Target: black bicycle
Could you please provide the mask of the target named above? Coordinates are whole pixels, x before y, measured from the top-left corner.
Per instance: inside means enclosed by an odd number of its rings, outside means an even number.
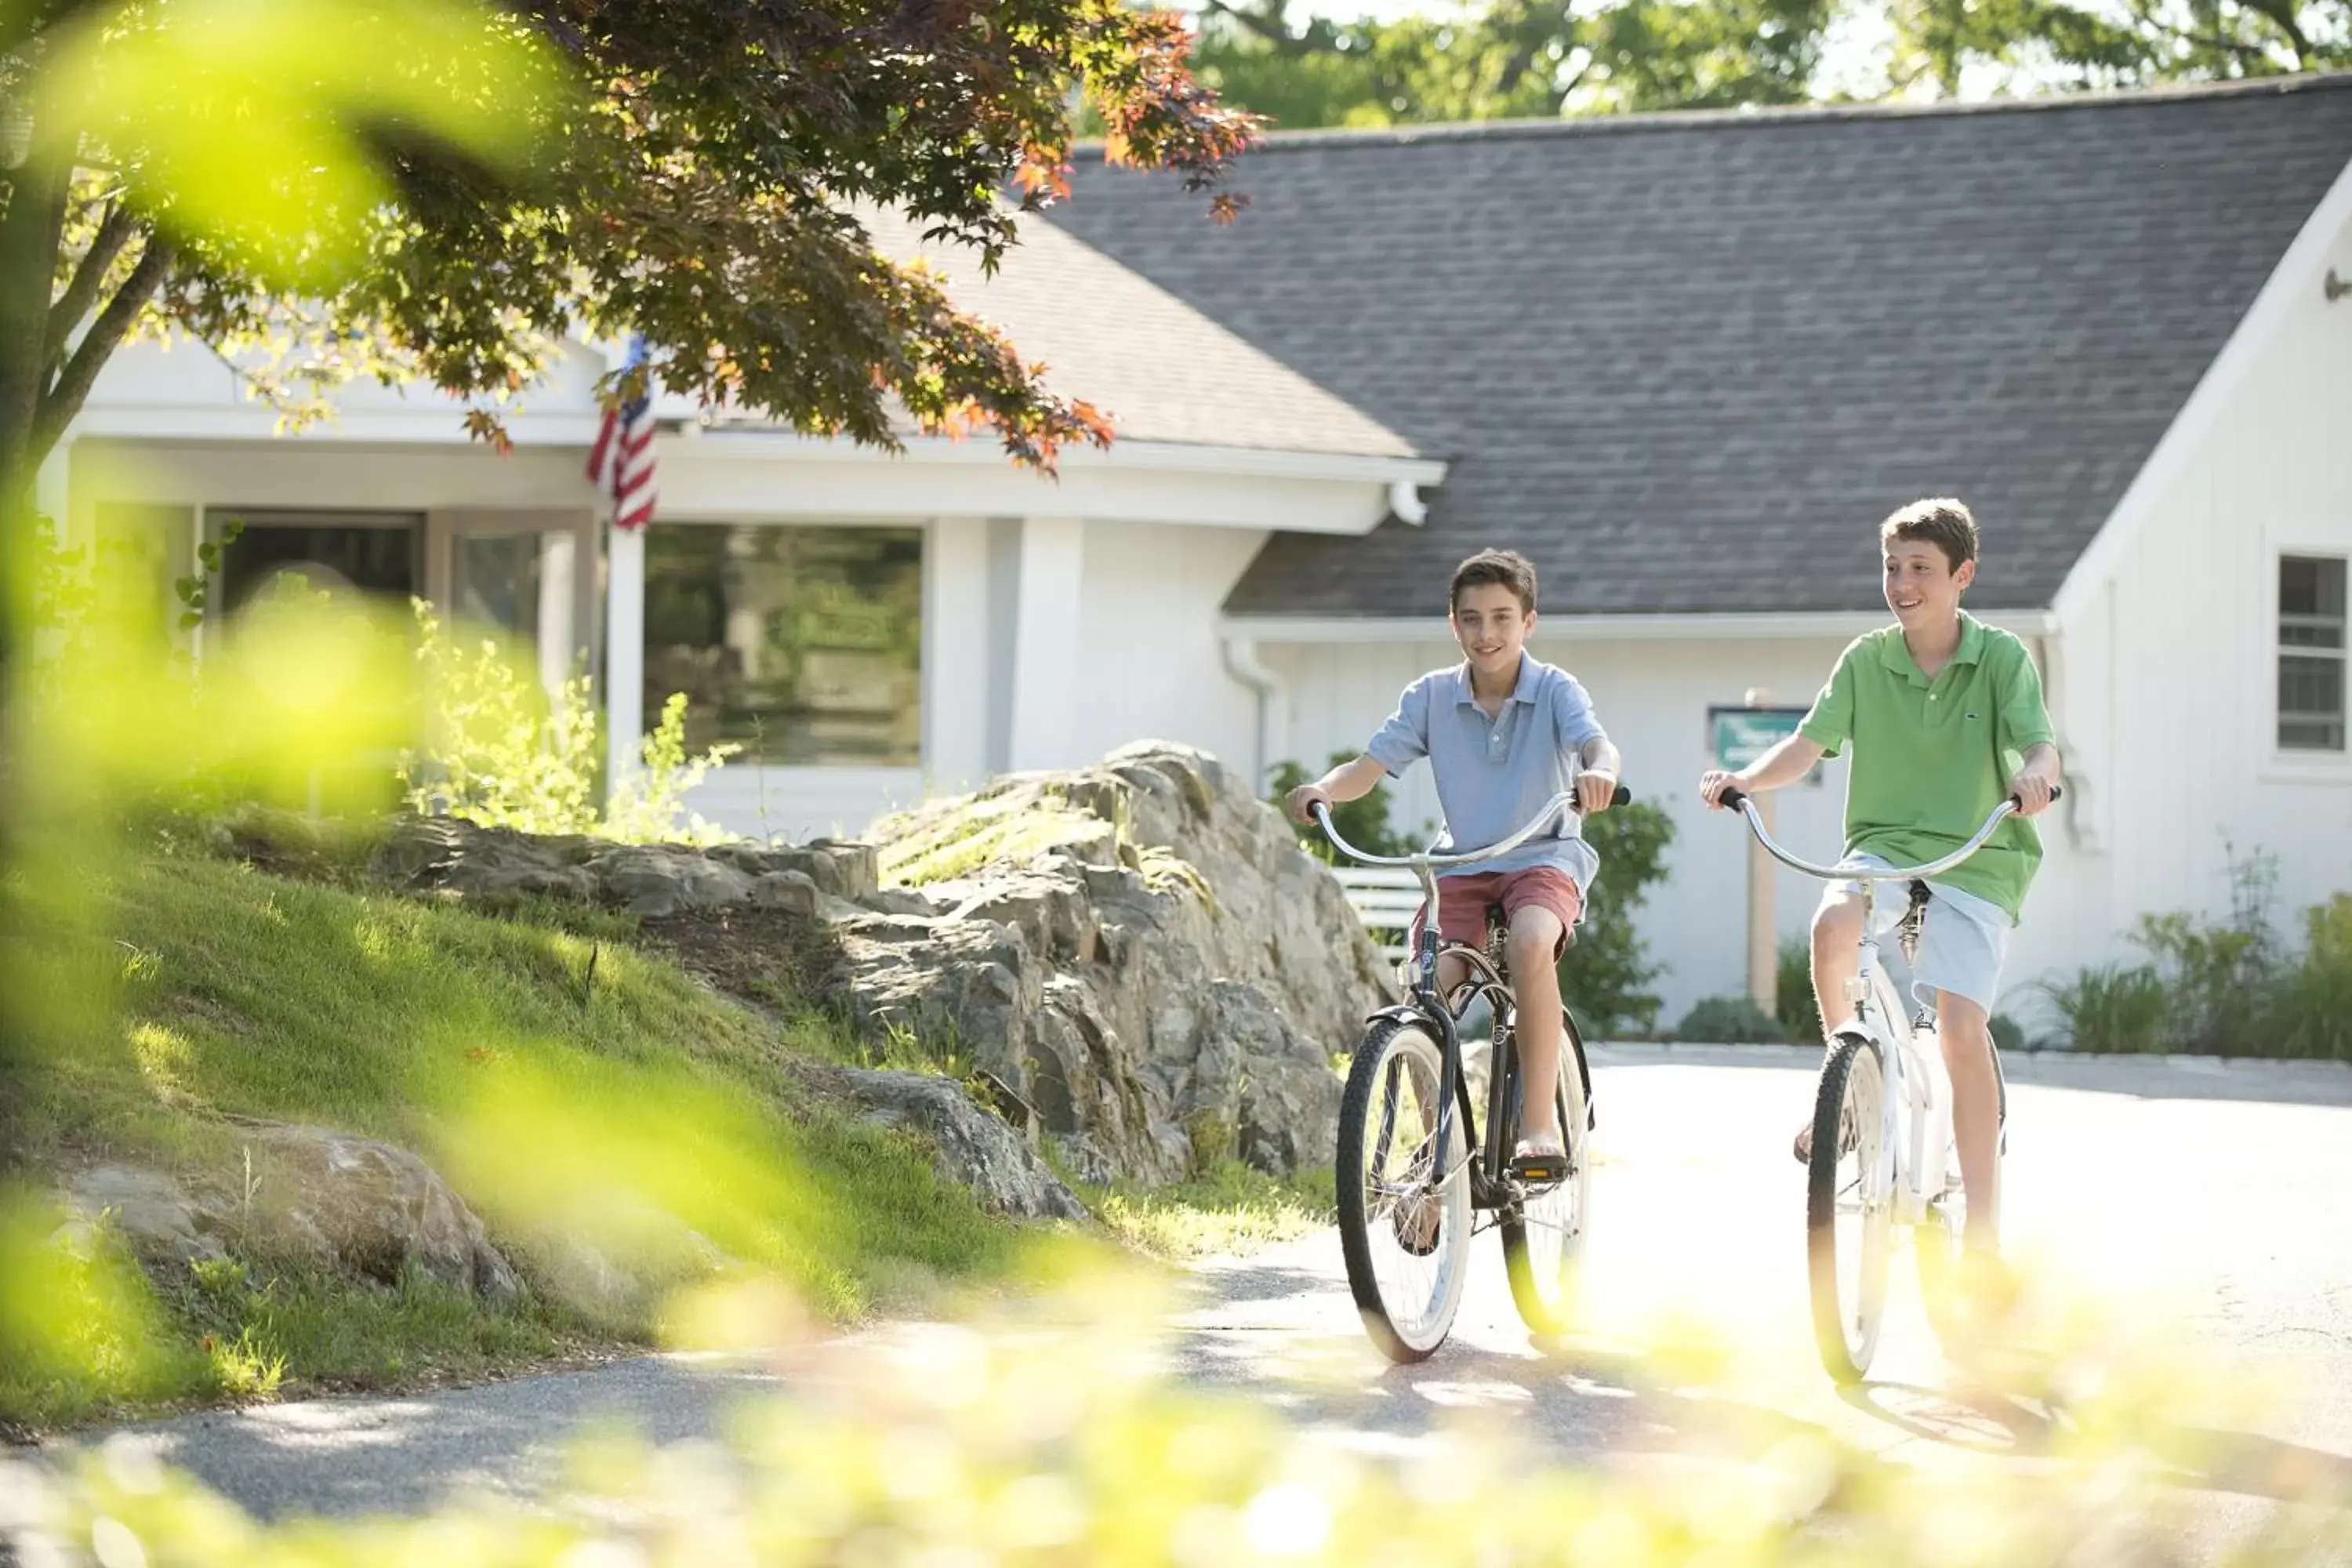
[[[1423,884],[1423,916],[1407,971],[1409,1000],[1374,1014],[1354,1055],[1341,1107],[1336,1175],[1342,1246],[1351,1290],[1373,1342],[1393,1361],[1412,1363],[1432,1355],[1450,1331],[1465,1285],[1470,1237],[1489,1225],[1500,1232],[1513,1298],[1531,1331],[1551,1335],[1566,1329],[1587,1222],[1593,1114],[1590,1070],[1581,1039],[1565,1010],[1556,1104],[1567,1153],[1558,1171],[1523,1179],[1509,1169],[1523,1119],[1525,1093],[1500,910],[1489,910],[1486,949],[1442,942],[1437,928],[1436,872],[1490,861],[1527,843],[1557,817],[1580,824],[1572,791],[1555,796],[1531,822],[1500,843],[1468,853],[1376,857],[1352,847],[1335,831],[1327,806],[1316,805],[1315,819],[1337,849],[1362,864],[1411,868]],[[1460,1026],[1483,1004],[1490,1012],[1485,1104],[1475,1106]],[[1467,978],[1441,995],[1440,960],[1460,958]],[[1615,804],[1632,799],[1620,785]]]

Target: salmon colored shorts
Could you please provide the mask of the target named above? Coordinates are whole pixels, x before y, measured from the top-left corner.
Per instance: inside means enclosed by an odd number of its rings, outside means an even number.
[[[1507,921],[1525,907],[1539,907],[1552,911],[1559,921],[1562,933],[1556,946],[1555,958],[1564,952],[1581,911],[1581,898],[1574,880],[1554,867],[1540,867],[1517,871],[1475,873],[1439,878],[1439,931],[1445,942],[1483,948],[1486,937],[1486,910],[1499,904]],[[1422,921],[1416,917],[1413,933],[1417,941]]]

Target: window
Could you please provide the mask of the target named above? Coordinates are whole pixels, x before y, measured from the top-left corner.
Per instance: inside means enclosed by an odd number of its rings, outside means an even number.
[[[917,766],[920,762],[919,672],[922,534],[912,529],[655,523],[646,539],[645,721],[650,730],[670,693],[687,693],[689,750],[726,740],[744,747],[740,758],[788,765]]]
[[[408,598],[420,590],[419,554],[424,526],[421,515],[331,511],[318,513],[222,508],[207,510],[207,531],[217,540],[226,521],[241,521],[244,531],[223,552],[219,605],[232,613],[280,575],[296,575],[314,589],[356,593],[390,601],[404,614]]]
[[[2286,557],[2281,559],[2279,583],[2278,742],[2282,750],[2343,752],[2346,748],[2347,563],[2344,558]]]

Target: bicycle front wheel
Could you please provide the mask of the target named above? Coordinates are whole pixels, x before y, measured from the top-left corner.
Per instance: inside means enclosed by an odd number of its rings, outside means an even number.
[[[1423,1360],[1436,1350],[1450,1331],[1465,1285],[1471,1222],[1466,1129],[1453,1118],[1442,1170],[1438,1167],[1436,1133],[1444,1093],[1442,1049],[1427,1023],[1388,1016],[1376,1022],[1356,1053],[1341,1106],[1336,1170],[1341,1241],[1350,1289],[1370,1335],[1384,1354],[1400,1363]]]
[[[1807,1220],[1811,1308],[1818,1347],[1825,1369],[1842,1385],[1861,1381],[1872,1362],[1884,1315],[1892,1235],[1893,1163],[1885,1138],[1885,1084],[1879,1047],[1866,1036],[1842,1035],[1823,1068],[1817,1093],[1809,1163]]]
[[[1527,1192],[1506,1212],[1499,1226],[1512,1297],[1528,1328],[1536,1335],[1557,1335],[1568,1330],[1572,1310],[1576,1276],[1582,1257],[1591,1194],[1591,1158],[1588,1100],[1577,1063],[1580,1054],[1573,1023],[1565,1017],[1555,1100],[1568,1156],[1569,1174],[1560,1182]],[[1508,1053],[1505,1097],[1507,1126],[1492,1135],[1507,1156],[1517,1142],[1523,1121],[1524,1073],[1515,1041]]]

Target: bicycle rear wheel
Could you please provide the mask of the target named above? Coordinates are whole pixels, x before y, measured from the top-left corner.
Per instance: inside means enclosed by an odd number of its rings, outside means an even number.
[[[1577,1271],[1581,1262],[1590,1203],[1591,1161],[1588,1100],[1577,1062],[1580,1055],[1573,1022],[1563,1016],[1562,1045],[1555,1100],[1568,1153],[1569,1175],[1561,1182],[1529,1192],[1506,1211],[1499,1226],[1511,1292],[1524,1322],[1535,1335],[1555,1335],[1567,1331],[1572,1310]],[[1494,1143],[1507,1157],[1517,1142],[1524,1117],[1523,1065],[1514,1038],[1509,1044],[1505,1065],[1505,1125],[1493,1134]]]
[[[1884,1315],[1892,1235],[1893,1152],[1885,1143],[1885,1088],[1882,1059],[1876,1043],[1864,1036],[1842,1034],[1823,1068],[1817,1094],[1809,1164],[1807,1215],[1809,1269],[1812,1315],[1819,1352],[1825,1368],[1841,1385],[1861,1381],[1872,1361]]]
[[[1437,1169],[1435,1131],[1444,1090],[1441,1047],[1426,1023],[1388,1016],[1374,1023],[1355,1055],[1341,1108],[1336,1168],[1339,1227],[1349,1287],[1370,1337],[1384,1354],[1400,1363],[1420,1361],[1433,1352],[1450,1332],[1466,1279],[1471,1220],[1466,1131],[1456,1115],[1448,1132],[1444,1171]]]

